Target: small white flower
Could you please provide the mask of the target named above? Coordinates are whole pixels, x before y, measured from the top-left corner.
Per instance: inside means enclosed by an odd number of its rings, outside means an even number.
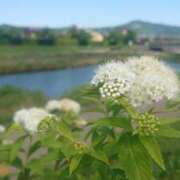
[[[16,112],[15,113],[13,117],[14,122],[16,123],[23,124],[24,123],[24,119],[26,119],[29,115],[28,110],[24,108],[24,109],[19,110]]]
[[[59,101],[60,109],[61,111],[68,112],[72,112],[76,114],[79,114],[81,109],[80,104],[77,102],[70,99],[65,98]]]
[[[83,119],[78,119],[80,120],[75,121],[76,126],[80,128],[81,128],[87,125],[87,121]]]
[[[5,127],[2,125],[0,125],[0,133],[3,133],[5,131]]]
[[[128,92],[132,85],[134,81],[135,75],[133,72],[131,72],[128,66],[121,62],[109,62],[103,65],[100,65],[96,72],[96,73],[92,80],[92,84],[99,87],[99,89],[100,93],[103,98],[114,98],[119,96],[124,95]]]
[[[49,116],[49,115],[44,109],[40,108],[34,108],[36,107],[28,109],[23,109],[16,112],[13,119],[15,122],[21,124],[24,128],[26,130],[29,132],[36,132],[39,124],[42,120]]]
[[[103,84],[110,81],[115,81],[119,82],[126,81],[127,83],[131,82],[134,78],[134,73],[133,73],[128,69],[130,68],[123,63],[121,62],[115,62],[111,61],[113,62],[108,62],[104,64],[99,66],[97,70],[95,71],[95,75],[92,80],[91,83],[96,86]],[[107,84],[107,87],[109,88],[113,87],[111,85]]]
[[[45,109],[49,111],[59,110],[60,107],[59,102],[58,100],[51,100],[47,102]]]
[[[52,111],[57,110],[65,112],[72,112],[76,114],[79,114],[80,112],[80,110],[81,108],[79,103],[70,99],[65,98],[61,100],[53,100],[49,101],[46,105],[46,109],[51,112]]]

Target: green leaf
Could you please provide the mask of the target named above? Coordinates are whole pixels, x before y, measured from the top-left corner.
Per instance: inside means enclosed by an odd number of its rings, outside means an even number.
[[[41,148],[41,142],[39,141],[37,141],[32,145],[31,146],[28,153],[29,157],[31,155],[40,148]]]
[[[63,153],[65,157],[69,159],[70,157],[75,155],[79,153],[79,152],[76,148],[75,150],[75,146],[74,143],[73,143],[69,141],[67,140],[69,139],[61,139],[61,141],[59,143],[59,147],[62,153]]]
[[[180,131],[177,130],[169,126],[167,126],[163,125],[165,126],[160,126],[159,131],[157,133],[158,137],[159,136],[170,138],[180,138]]]
[[[129,119],[125,117],[121,117],[117,118],[106,118],[100,119],[94,122],[91,122],[95,125],[97,126],[101,126],[116,127],[130,129],[131,129],[131,124]]]
[[[178,107],[180,104],[180,99],[178,99],[174,101],[168,101],[166,105],[167,108],[170,109]]]
[[[9,156],[11,148],[11,147],[12,146],[8,145],[3,146],[5,145],[1,146],[0,147],[0,162],[5,162],[3,161],[8,162],[9,160]]]
[[[54,132],[50,132],[47,134],[41,134],[39,137],[40,140],[42,145],[47,147],[50,148],[59,148],[59,145],[57,139],[55,137],[55,133]]]
[[[108,165],[109,165],[109,162],[107,157],[105,153],[101,151],[100,152],[96,150],[92,149],[94,148],[89,148],[89,152],[87,154],[93,157],[98,160],[103,162]]]
[[[7,128],[6,132],[7,134],[17,132],[15,133],[20,132],[24,132],[24,131],[21,125],[17,123],[13,123],[10,127]]]
[[[95,129],[92,133],[92,145],[95,146],[103,142],[106,138],[108,136],[107,131],[106,129],[106,133],[107,134],[103,133],[104,132],[105,132],[105,130],[103,131],[102,130],[101,128],[101,131],[100,136],[97,129]]]
[[[170,117],[172,118],[160,118],[160,121],[159,121],[161,125],[171,124],[175,123],[180,122],[180,118],[178,117],[172,117],[174,118]]]
[[[139,140],[137,136],[132,136],[128,134],[126,134],[122,136],[119,141],[119,157],[121,164],[121,165],[127,176],[129,180],[152,180],[154,179],[152,174],[151,165],[151,160],[147,152]]]
[[[45,172],[43,171],[46,167],[46,165],[48,166],[52,161],[57,160],[58,160],[59,156],[59,153],[56,151],[51,151],[49,152],[48,153],[48,154],[44,156],[39,159],[35,159],[29,162],[27,166],[27,168],[30,168],[32,172],[33,173],[37,174],[41,174]]]
[[[160,148],[158,143],[154,137],[142,136],[139,137],[141,142],[154,161],[164,170],[165,170],[165,167],[161,153]]]
[[[15,142],[16,141],[23,136],[24,136],[25,132],[24,134],[24,130],[20,124],[13,123],[11,126],[9,126],[3,135],[3,138],[6,139],[11,139]]]
[[[69,168],[69,172],[71,176],[72,174],[75,170],[76,170],[79,165],[80,162],[82,158],[82,155],[80,154],[77,155],[72,157],[70,163]]]
[[[20,138],[12,145],[10,152],[10,158],[9,156],[10,162],[13,162],[16,157],[17,157],[19,152],[21,148],[23,143],[24,143],[24,136]]]
[[[22,160],[18,157],[16,157],[11,164],[12,165],[17,168],[21,168],[23,165],[23,164]]]
[[[70,129],[65,123],[61,121],[59,124],[59,132],[62,136],[67,138],[73,141],[74,141],[74,136],[71,131]]]
[[[107,126],[99,126],[97,127],[97,126],[93,128],[95,129],[91,128],[93,129],[92,134],[92,144],[93,146],[100,145],[107,139],[109,138],[113,139],[111,138],[115,139],[115,135],[112,129],[113,128],[111,128]]]

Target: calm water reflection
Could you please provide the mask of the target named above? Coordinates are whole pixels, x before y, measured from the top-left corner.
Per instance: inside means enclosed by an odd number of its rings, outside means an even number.
[[[88,67],[70,69],[53,71],[38,72],[30,73],[26,73],[10,75],[6,75],[0,76],[0,86],[5,85],[10,85],[19,87],[32,90],[40,90],[44,92],[47,96],[54,97],[59,96],[66,92],[67,91],[84,84],[89,82],[92,78],[95,67],[96,66],[86,66]]]

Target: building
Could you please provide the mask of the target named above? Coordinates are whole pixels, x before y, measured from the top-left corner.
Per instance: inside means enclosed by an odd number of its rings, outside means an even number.
[[[96,43],[100,43],[104,41],[104,37],[101,33],[93,31],[94,32],[90,32],[91,37],[91,41]]]

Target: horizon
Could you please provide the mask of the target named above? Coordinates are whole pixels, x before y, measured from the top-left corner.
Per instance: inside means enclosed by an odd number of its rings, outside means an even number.
[[[160,1],[153,0],[148,2],[143,0],[134,1],[128,0],[124,1],[124,0],[119,1],[113,0],[110,2],[105,2],[102,0],[97,1],[93,0],[84,2],[83,0],[71,1],[73,0],[62,0],[60,3],[58,0],[50,1],[45,1],[41,0],[37,1],[33,0],[24,2],[23,0],[14,1],[8,0],[2,0],[0,10],[0,24],[8,24],[16,26],[25,27],[48,27],[52,28],[67,27],[74,25],[84,28],[103,27],[110,27],[124,24],[135,20],[139,20],[152,23],[159,24],[175,26],[180,26],[179,18],[180,20],[180,13],[178,13],[178,7],[180,7],[180,1],[175,0],[171,3],[167,0],[158,0]]]
[[[38,26],[24,25],[13,24],[5,23],[0,23],[0,26],[9,26],[21,28],[44,28],[55,29],[68,28],[73,26],[77,26],[79,28],[89,29],[100,28],[108,28],[121,26],[135,22],[139,22],[146,23],[154,25],[159,25],[166,26],[175,27],[179,27],[180,29],[180,25],[175,25],[169,24],[158,22],[153,22],[145,20],[137,19],[129,21],[128,21],[124,23],[115,25],[104,26],[98,27],[99,26],[95,27],[97,26],[91,27],[81,27],[75,24],[72,24],[68,26],[59,26],[55,27],[51,26],[40,26],[36,25]]]

